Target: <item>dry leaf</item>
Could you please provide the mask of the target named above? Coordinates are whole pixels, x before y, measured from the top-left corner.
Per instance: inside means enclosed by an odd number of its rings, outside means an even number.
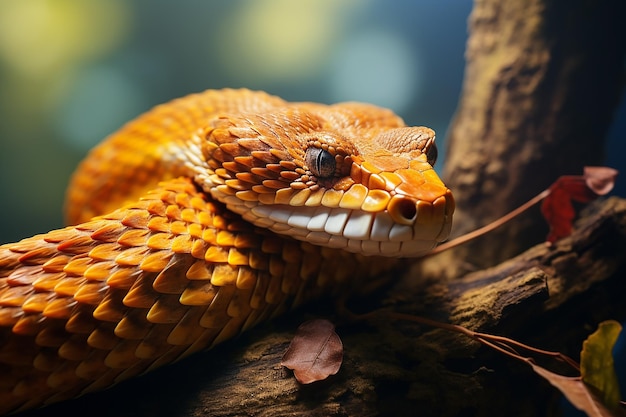
[[[608,194],[613,189],[618,172],[617,170],[607,167],[584,167],[584,176],[587,185],[593,192],[599,196]]]
[[[601,195],[607,194],[613,187],[618,171],[607,167],[585,167],[583,176],[561,176],[549,187],[550,193],[543,201],[541,207],[542,214],[550,226],[550,231],[546,241],[553,242],[571,234],[573,220],[575,216],[575,211],[571,201],[583,203],[589,202]]]
[[[327,320],[316,319],[303,323],[298,329],[282,359],[281,364],[294,371],[294,375],[299,383],[306,384],[325,379],[329,376],[337,373],[343,360],[343,346],[339,337],[335,332],[335,326]]]
[[[613,417],[620,416],[619,410],[614,414],[604,405],[599,397],[592,392],[592,388],[588,386],[583,382],[581,377],[566,377],[552,372],[535,364],[530,363],[534,371],[545,379],[562,392],[572,405],[584,412],[590,417]]]

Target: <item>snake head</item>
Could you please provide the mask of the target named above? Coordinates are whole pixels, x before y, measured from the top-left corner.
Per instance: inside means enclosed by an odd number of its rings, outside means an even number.
[[[348,103],[327,106],[310,103],[297,103],[291,106],[265,113],[224,115],[212,121],[204,133],[203,153],[210,172],[202,179],[202,187],[216,199],[251,223],[309,243],[363,254],[393,257],[409,257],[424,254],[449,235],[454,207],[452,194],[435,173],[433,166],[437,155],[434,131],[425,127],[408,127],[391,111],[364,104]]]

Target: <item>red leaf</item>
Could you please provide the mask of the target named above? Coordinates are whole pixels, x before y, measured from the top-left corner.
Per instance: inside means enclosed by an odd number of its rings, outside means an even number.
[[[343,360],[343,346],[339,336],[334,332],[335,326],[327,320],[318,319],[305,322],[298,329],[282,359],[282,365],[294,371],[294,375],[299,383],[306,384],[325,379],[329,376],[337,373]]]
[[[570,234],[572,229],[572,222],[575,216],[575,211],[571,201],[587,203],[602,195],[608,194],[613,187],[618,171],[607,167],[585,167],[583,176],[563,176],[550,186],[550,193],[543,201],[541,207],[542,214],[550,226],[550,231],[546,240],[551,243]]]

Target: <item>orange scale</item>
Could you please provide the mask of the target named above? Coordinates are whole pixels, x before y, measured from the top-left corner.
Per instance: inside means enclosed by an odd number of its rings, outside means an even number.
[[[65,265],[70,261],[71,257],[72,256],[60,254],[55,256],[49,260],[41,266],[42,270],[49,273],[62,272]]]
[[[184,192],[181,192],[176,195],[175,200],[177,206],[180,207],[189,207],[190,205],[190,195]]]
[[[179,300],[182,305],[195,306],[207,305],[214,299],[216,292],[215,287],[210,282],[197,280],[198,281],[191,281],[187,287],[182,293]]]
[[[76,257],[69,262],[63,269],[63,272],[69,276],[82,276],[84,272],[87,268],[95,263],[95,261],[89,257],[84,256],[82,257]]]
[[[193,308],[188,311],[181,319],[172,330],[168,336],[167,343],[177,346],[188,346],[192,344],[203,334],[205,329],[197,325],[204,311],[200,308]]]
[[[104,299],[107,287],[105,283],[99,282],[87,282],[78,288],[76,292],[73,297],[77,302],[92,305],[97,305]]]
[[[196,212],[194,209],[190,208],[186,208],[181,211],[181,220],[187,223],[194,223],[196,220]]]
[[[104,281],[110,276],[111,272],[117,265],[114,261],[110,261],[106,262],[100,262],[90,266],[85,270],[83,275],[87,279],[91,281]]]
[[[81,306],[79,310],[74,312],[71,316],[67,321],[65,325],[65,329],[70,333],[85,334],[89,334],[95,329],[96,323],[92,314],[91,315],[92,307],[85,308],[85,306]]]
[[[200,197],[192,197],[190,201],[189,207],[195,211],[203,211],[205,208],[205,204],[206,204],[205,200]]]
[[[61,243],[57,246],[57,251],[72,253],[77,254],[86,252],[89,248],[94,242],[90,237],[85,235],[86,236],[78,236],[74,238],[68,240]],[[24,263],[32,256],[29,254],[27,254],[21,258],[20,257],[20,262]]]
[[[235,242],[236,236],[236,235],[230,232],[225,230],[222,230],[217,233],[217,237],[216,241],[217,245],[222,246],[233,246]]]
[[[15,325],[20,319],[24,314],[23,310],[19,307],[13,307],[3,306],[3,308],[0,308],[0,327],[11,327]]]
[[[133,229],[125,232],[117,239],[117,243],[122,246],[133,247],[142,246],[146,244],[147,237],[150,232],[144,229]]]
[[[193,257],[197,259],[204,259],[206,251],[208,250],[208,244],[202,240],[197,240],[193,241],[190,252]]]
[[[41,273],[42,267],[38,265],[33,265],[31,266],[22,266],[10,273],[8,277],[6,277],[6,283],[10,286],[28,286],[32,284],[38,277]]]
[[[144,271],[151,272],[159,272],[166,267],[173,254],[174,253],[170,251],[164,250],[152,253],[145,257],[139,265],[139,268]]]
[[[120,369],[129,368],[140,360],[135,354],[135,351],[139,345],[139,341],[131,340],[121,340],[111,351],[105,358],[104,362],[109,368]]]
[[[212,226],[213,224],[213,218],[214,216],[212,212],[206,211],[202,211],[198,213],[198,221],[201,225],[206,226]]]
[[[169,219],[168,219],[164,217],[154,217],[149,220],[147,227],[152,231],[155,232],[162,232],[169,233],[170,229],[170,224]]]
[[[90,257],[96,260],[112,260],[116,258],[120,252],[120,246],[116,243],[105,243],[99,245],[95,247],[89,251],[89,257]]]
[[[187,225],[187,230],[190,236],[194,238],[202,238],[203,228],[200,224],[194,223]]]
[[[148,211],[135,209],[137,210],[127,210],[127,214],[125,216],[120,222],[125,226],[130,227],[136,229],[145,229],[147,226],[150,219],[150,214]]]
[[[22,305],[22,310],[27,314],[41,313],[45,309],[48,304],[48,301],[54,297],[54,294],[46,293],[34,293],[27,298]]]
[[[119,300],[109,296],[105,296],[101,303],[97,306],[93,312],[93,317],[98,320],[106,322],[116,323],[123,318],[125,313],[124,309],[120,308],[120,304]],[[95,347],[100,347],[95,345],[91,345]]]
[[[228,263],[231,265],[249,265],[249,257],[247,252],[243,252],[234,247],[229,249],[228,256]]]
[[[44,319],[45,320],[41,327],[41,331],[36,335],[35,340],[36,344],[40,346],[57,348],[67,341],[68,335],[63,326],[63,322],[54,320]]]
[[[188,306],[181,305],[179,301],[179,296],[171,295],[161,295],[150,309],[146,315],[147,320],[151,323],[158,324],[174,324],[179,322],[189,308]]]
[[[61,367],[56,369],[52,374],[50,374],[46,380],[47,385],[52,388],[56,388],[57,389],[66,386],[72,386],[76,380],[75,369],[77,365],[69,362],[65,362]]]
[[[121,266],[137,266],[145,256],[150,250],[147,247],[141,246],[139,247],[135,247],[122,250],[119,253],[114,259],[117,264]]]
[[[116,223],[109,223],[101,227],[96,230],[90,235],[91,239],[99,241],[108,242],[115,242],[117,239],[125,229],[126,227],[120,223],[114,222]]]
[[[23,311],[20,309],[21,316],[16,313],[14,317],[15,322],[12,326],[12,332],[17,335],[26,336],[35,336],[40,332],[41,328],[41,319],[40,315],[36,314],[32,315],[24,315]],[[5,310],[10,311],[8,308]],[[4,308],[1,310],[4,312]],[[0,320],[2,320],[1,316]]]
[[[170,205],[166,208],[165,215],[170,219],[180,220],[181,218],[181,211],[179,207],[174,205]]]
[[[73,296],[80,286],[87,281],[84,277],[67,277],[59,282],[54,288],[54,292],[61,296]]]
[[[196,260],[187,270],[185,274],[186,278],[190,280],[206,280],[211,278],[212,272],[212,266],[209,270],[209,264],[202,260]]]
[[[228,264],[222,264],[214,266],[213,273],[211,279],[211,283],[215,286],[219,287],[230,286],[235,286],[237,279],[237,268]]]
[[[118,289],[126,290],[130,288],[137,278],[137,277],[140,272],[133,268],[118,268],[110,274],[106,280],[106,284],[110,287]]]
[[[175,253],[189,253],[191,249],[193,241],[192,237],[188,235],[180,235],[175,237],[172,241],[171,246],[171,250]]]
[[[23,264],[32,264],[43,263],[37,260],[51,257],[56,251],[53,247],[44,246],[35,249],[29,250],[18,258],[18,261]],[[80,237],[68,241],[71,247],[74,243],[78,246],[84,246],[85,242],[89,243],[90,239],[87,237]],[[62,246],[60,244],[59,248]]]
[[[154,250],[170,249],[173,236],[169,233],[156,233],[149,237],[146,243],[147,247]]]
[[[91,351],[90,347],[83,336],[76,337],[76,335],[69,339],[62,345],[58,348],[58,353],[60,357],[73,361],[81,361],[86,359]]]
[[[228,250],[217,246],[210,246],[206,252],[204,257],[205,261],[209,262],[220,263],[226,263],[228,260]]]

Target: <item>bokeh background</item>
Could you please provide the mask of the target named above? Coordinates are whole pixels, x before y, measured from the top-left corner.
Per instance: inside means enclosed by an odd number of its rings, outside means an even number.
[[[423,124],[436,129],[441,148],[462,87],[467,21],[473,3],[468,0],[182,0],[0,0],[0,244],[62,226],[63,193],[73,168],[92,146],[127,121],[160,102],[209,88],[242,87],[265,90],[292,101],[316,101],[328,103],[347,100],[366,101],[393,109],[410,124]],[[611,137],[616,144],[626,129],[624,104]],[[618,167],[624,152],[610,151],[608,163]]]

